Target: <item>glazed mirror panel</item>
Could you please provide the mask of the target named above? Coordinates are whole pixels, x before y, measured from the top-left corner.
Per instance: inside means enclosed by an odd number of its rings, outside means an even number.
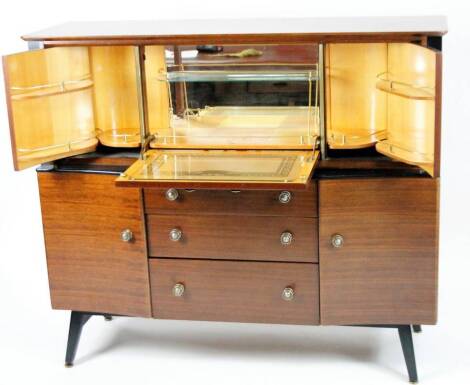
[[[194,148],[311,149],[315,146],[319,131],[319,96],[318,45],[248,45],[207,47],[196,46],[159,47],[146,47],[146,74],[150,132],[156,136],[151,146],[155,148]]]

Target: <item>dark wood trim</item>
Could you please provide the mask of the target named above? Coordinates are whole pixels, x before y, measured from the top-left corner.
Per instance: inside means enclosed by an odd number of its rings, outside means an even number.
[[[93,45],[97,46],[110,45],[185,45],[214,44],[218,45],[225,44],[284,44],[317,43],[354,43],[377,42],[408,42],[421,41],[424,36],[441,36],[446,33],[437,31],[435,32],[399,32],[377,33],[372,32],[362,33],[306,33],[284,34],[279,33],[273,34],[239,34],[219,35],[215,34],[207,35],[178,35],[156,36],[124,36],[56,37],[41,36],[29,37],[21,37],[27,41],[44,41],[45,46],[74,46]]]

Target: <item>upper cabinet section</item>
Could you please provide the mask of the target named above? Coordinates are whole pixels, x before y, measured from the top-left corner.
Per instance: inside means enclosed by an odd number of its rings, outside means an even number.
[[[93,82],[90,68],[87,48],[54,48],[17,54],[4,57],[4,65],[6,88],[10,122],[12,147],[15,169],[20,170],[40,163],[94,150],[97,144],[95,133],[92,90]]]
[[[217,175],[225,173],[244,183],[249,179],[244,171],[236,169],[237,161],[221,162],[214,158],[208,163],[200,162],[202,151],[309,151],[313,154],[320,148],[322,159],[367,155],[378,158],[386,157],[420,167],[431,176],[439,176],[441,74],[441,37],[446,31],[446,18],[425,17],[421,18],[355,18],[241,21],[167,21],[155,23],[74,23],[27,36],[27,40],[43,40],[45,49],[4,57],[4,66],[15,169],[22,169],[33,165],[95,150],[96,146],[141,149],[141,165],[126,175],[130,179],[150,179],[155,176],[171,180],[168,158],[177,161],[173,177],[187,184],[198,173],[205,178],[215,170]],[[168,167],[161,174],[148,159],[164,159]],[[172,151],[195,151],[194,156],[180,156]],[[288,179],[297,183],[308,173],[303,172],[298,178],[292,175]],[[152,148],[158,156],[144,156]],[[205,164],[213,169],[204,171]],[[196,159],[197,169],[191,168]]]
[[[419,166],[432,176],[436,173],[435,155],[437,146],[435,138],[440,129],[439,112],[435,100],[441,74],[437,67],[440,60],[440,53],[416,44],[404,43],[366,43],[364,44],[328,44],[326,52],[326,73],[327,141],[330,149],[355,149],[375,146],[377,151],[393,159]]]

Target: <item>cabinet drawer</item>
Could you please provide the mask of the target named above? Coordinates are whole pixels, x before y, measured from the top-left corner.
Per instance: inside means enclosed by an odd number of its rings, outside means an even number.
[[[269,190],[261,191],[246,190],[242,191],[216,190],[191,190],[177,189],[177,195],[170,196],[175,200],[170,200],[165,196],[168,190],[160,189],[144,189],[145,212],[151,214],[172,214],[176,213],[187,214],[191,213],[217,215],[231,214],[236,215],[298,216],[303,217],[317,217],[317,184],[313,181],[305,191],[288,191],[288,195],[281,191],[273,191]]]
[[[155,257],[203,258],[216,259],[233,259],[279,261],[294,262],[314,262],[318,261],[317,228],[317,218],[273,217],[233,216],[215,216],[147,215],[147,225],[149,248],[149,255]],[[290,244],[281,244],[281,235],[285,234],[284,241],[288,240],[288,232],[293,236]],[[176,234],[181,236],[178,240],[174,240]],[[172,241],[170,234],[174,237]]]
[[[298,324],[319,324],[318,264],[292,263],[192,260],[182,259],[158,259],[150,259],[151,292],[154,318],[219,321]]]

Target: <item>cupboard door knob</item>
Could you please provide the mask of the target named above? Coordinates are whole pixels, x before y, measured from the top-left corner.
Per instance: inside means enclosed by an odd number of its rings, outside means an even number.
[[[182,297],[184,293],[185,289],[185,288],[184,284],[180,283],[176,283],[178,284],[175,284],[172,290],[173,296],[178,297]]]
[[[339,248],[343,247],[344,243],[344,239],[342,235],[340,234],[334,234],[331,238],[331,245],[335,248]]]
[[[285,204],[289,203],[292,197],[291,193],[288,191],[282,191],[279,195],[279,197],[278,198],[280,203]]]
[[[291,287],[285,287],[282,293],[282,299],[286,301],[290,301],[294,299],[294,297],[295,293],[293,288]]]
[[[176,228],[175,228],[170,231],[169,236],[170,240],[176,242],[180,240],[182,236],[182,232],[180,229]]]
[[[286,246],[291,244],[293,240],[293,235],[291,232],[287,231],[286,231],[282,233],[280,237],[280,241],[282,245]]]
[[[131,242],[133,239],[133,234],[131,230],[130,229],[126,229],[121,232],[121,240],[125,242]]]
[[[179,194],[176,188],[171,188],[167,190],[165,194],[167,200],[172,201],[174,201],[178,199]]]

